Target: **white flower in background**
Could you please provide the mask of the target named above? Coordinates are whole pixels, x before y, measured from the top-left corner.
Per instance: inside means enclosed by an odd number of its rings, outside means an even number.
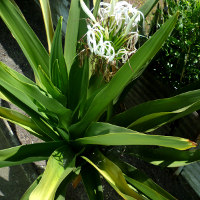
[[[98,56],[102,58],[105,58],[108,63],[111,63],[115,61],[119,61],[123,63],[126,63],[130,56],[135,53],[137,49],[135,46],[138,40],[139,33],[138,32],[138,25],[142,18],[144,23],[144,15],[138,10],[130,4],[128,2],[124,1],[111,0],[111,3],[102,2],[101,1],[96,20],[92,13],[87,7],[82,0],[80,0],[82,8],[89,17],[88,24],[87,29],[88,27],[87,38],[87,43],[90,50],[94,55],[94,56]]]

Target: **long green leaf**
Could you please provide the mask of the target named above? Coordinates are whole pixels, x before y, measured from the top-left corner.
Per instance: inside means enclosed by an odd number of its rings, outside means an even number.
[[[103,76],[99,74],[97,75],[92,75],[89,82],[89,87],[87,93],[87,100],[84,107],[84,114],[85,114],[90,106],[91,103],[97,94],[105,87],[106,87],[106,82],[104,80]]]
[[[158,200],[156,199],[163,200],[168,200],[168,199],[159,194],[152,189],[148,187],[140,182],[137,181],[132,178],[128,177],[129,176],[124,175],[126,180],[133,186],[136,188],[146,196],[153,200]]]
[[[48,44],[49,52],[51,51],[51,45],[53,40],[54,32],[52,18],[51,14],[51,10],[49,2],[49,0],[39,0],[43,16],[43,18],[45,26],[46,31],[47,39]]]
[[[19,80],[26,83],[31,84],[35,84],[35,82],[33,82],[33,81],[22,74],[18,72],[7,66],[7,65],[0,61],[0,67],[2,67],[4,69],[10,74],[15,77]]]
[[[34,82],[22,74],[16,71],[9,67],[5,64],[0,61],[0,67],[2,67],[2,68],[13,76],[20,80],[20,81],[30,84],[35,84],[35,82]],[[5,99],[3,100],[9,101],[1,92],[0,94],[0,98]]]
[[[44,113],[50,112],[56,114],[59,119],[59,124],[57,125],[63,127],[66,129],[71,120],[70,118],[71,112],[70,110],[65,108],[64,106],[54,99],[50,97],[46,96],[46,95],[39,87],[34,84],[30,84],[23,82],[16,77],[7,70],[6,66],[1,63],[0,64],[0,84],[15,95],[15,96],[27,105],[33,109],[38,112],[38,107],[37,109],[38,106],[42,112],[42,109]]]
[[[10,101],[0,90],[0,99],[4,100],[5,101],[10,102]]]
[[[89,83],[89,61],[87,57],[86,57],[84,61],[82,79],[81,85],[80,96],[80,113],[81,111],[80,116],[81,114],[80,118],[81,117],[83,116],[83,112],[85,104],[87,98],[87,94]]]
[[[80,112],[84,111],[83,110],[83,107],[85,103],[87,96],[87,92],[89,81],[89,67],[88,58],[86,57],[83,62],[84,62],[82,67],[79,66],[79,59],[76,59],[76,60],[72,66],[72,68],[70,72],[69,83],[69,107],[73,110],[78,106],[80,106]],[[80,114],[82,114],[81,112]]]
[[[97,18],[97,16],[100,5],[101,0],[96,0],[95,3],[93,13],[94,17]]]
[[[151,179],[148,176],[138,169],[131,165],[118,159],[119,155],[118,155],[114,152],[109,152],[109,155],[107,155],[108,158],[116,164],[118,165],[118,166],[122,171],[125,175],[126,180],[131,183],[134,187],[140,191],[146,196],[153,200],[158,200],[156,199],[162,200],[160,199],[167,200],[176,200],[176,198],[174,197],[158,185]]]
[[[192,91],[178,95],[174,97],[163,99],[151,101],[141,104],[130,109],[122,113],[117,115],[112,119],[111,118],[110,122],[121,126],[125,126],[130,128],[131,129],[139,131],[151,131],[169,122],[173,121],[189,114],[200,108],[200,90],[194,90],[196,91]]]
[[[156,4],[159,0],[147,0],[139,9],[144,15],[146,17]]]
[[[93,166],[108,182],[116,191],[119,195],[120,195],[126,200],[133,200],[135,199],[140,200],[144,199],[142,197],[128,186],[120,168],[103,155],[101,152],[97,151],[95,151],[95,154],[89,159],[83,156],[81,157]]]
[[[32,134],[41,139],[47,141],[51,139],[47,137],[44,134],[35,123],[31,118],[24,115],[16,111],[12,110],[8,108],[5,108],[0,106],[0,118],[4,118],[5,119],[22,127],[28,131]]]
[[[79,66],[79,62],[80,62],[78,58],[76,58],[72,66],[69,76],[69,98],[68,107],[72,110],[74,110],[78,104],[80,100],[81,85],[83,73],[83,66],[81,67]]]
[[[58,22],[53,40],[50,57],[50,63],[49,71],[51,80],[56,87],[63,93],[61,94],[67,95],[68,83],[68,74],[63,53],[62,42],[62,22],[63,18],[61,16]],[[54,68],[58,66],[59,68],[59,70]],[[57,60],[57,66],[56,63],[55,63]]]
[[[86,20],[88,17],[86,13],[81,9],[80,10],[80,19],[79,23],[78,38],[78,42],[81,42],[81,40],[86,33],[88,29],[87,28],[87,20]],[[90,1],[88,0],[84,0],[85,4],[89,7],[90,5]]]
[[[79,0],[72,0],[71,2],[68,19],[67,24],[66,34],[65,39],[64,56],[68,71],[69,74],[71,67],[71,66],[73,62],[76,55],[76,49],[77,41],[79,26],[80,8],[80,4]]]
[[[106,123],[96,122],[91,125],[86,132],[85,137],[74,140],[76,144],[85,145],[89,144],[98,145],[155,145],[173,148],[177,149],[182,150],[188,149],[192,147],[196,147],[196,143],[193,142],[187,139],[176,137],[169,136],[155,135],[149,135],[130,130],[125,128],[116,126]]]
[[[167,21],[145,44],[141,47],[139,49],[129,60],[129,62],[122,66],[112,79],[106,86],[106,87],[99,92],[95,97],[91,103],[89,108],[87,112],[81,121],[74,125],[70,129],[73,133],[74,137],[80,137],[80,135],[92,121],[96,120],[105,110],[107,105],[119,95],[127,84],[132,80],[139,76],[141,71],[146,67],[149,62],[155,55],[161,47],[166,39],[173,29],[177,20],[178,14],[176,14]]]
[[[61,141],[59,142],[50,142],[34,144],[27,145],[23,145],[10,148],[2,150],[0,150],[0,167],[3,167],[17,165],[43,160],[46,160],[50,156],[53,151],[64,144],[65,143]]]
[[[11,2],[15,7],[24,19],[26,20],[18,5],[16,4],[15,0],[10,0]]]
[[[61,103],[61,104],[66,105],[67,99],[61,92],[58,88],[54,86],[54,85],[50,79],[44,72],[41,67],[42,66],[39,66],[38,70],[39,76],[40,74],[40,79],[42,83],[46,89],[47,92],[55,99]]]
[[[188,165],[194,162],[199,161],[200,161],[200,149],[192,149],[188,151],[183,151],[167,148],[159,148],[155,149],[144,147],[136,147],[138,148],[128,149],[127,152],[129,154],[134,155],[152,164],[161,166],[166,167],[178,167]]]
[[[20,199],[21,200],[29,200],[29,197],[32,192],[36,187],[39,183],[42,177],[42,174],[39,176],[38,177],[31,185],[23,195]]]
[[[89,198],[91,200],[103,200],[103,189],[101,183],[100,177],[99,174],[91,165],[87,164],[83,166],[81,170],[81,174],[82,180],[84,184],[86,190]]]
[[[25,83],[30,84],[32,83],[28,83],[26,80],[22,80],[22,77],[16,76],[18,75],[17,73],[13,73],[13,71],[10,71],[10,70],[4,63],[0,62],[0,86],[3,87],[10,92],[20,100],[26,105],[37,112],[37,107],[32,101],[32,100],[25,95],[24,96],[23,90],[19,91],[17,87],[16,89],[15,80],[19,80],[16,82],[22,81]],[[3,93],[1,89],[1,91],[5,96],[7,95]],[[34,81],[33,83],[32,81],[33,85],[35,85]],[[15,82],[12,81],[14,80]]]
[[[56,200],[66,200],[66,195],[68,183],[69,185],[73,180],[80,172],[80,168],[77,168],[69,174],[62,182],[59,186],[56,192],[55,199]]]
[[[6,97],[11,102],[20,108],[29,115],[38,127],[44,134],[44,137],[48,139],[45,139],[48,141],[51,137],[51,140],[58,141],[60,140],[60,138],[56,132],[47,124],[45,120],[46,120],[43,116],[39,114],[34,110],[30,107],[25,104],[22,98],[22,101],[17,98],[11,93],[3,87],[0,84],[0,90]],[[23,98],[23,93],[21,93],[21,95]]]
[[[33,31],[27,23],[19,12],[17,8],[8,0],[1,0],[0,3],[0,15],[3,20],[6,24],[17,41],[25,55],[31,66],[37,78],[38,78],[37,70],[39,65],[41,65],[46,74],[48,75],[48,70],[49,56],[47,52]]]
[[[76,156],[73,152],[68,145],[66,145],[59,148],[53,152],[49,159],[44,173],[42,178],[40,182],[33,192],[31,194],[29,198],[29,200],[47,200],[54,199],[56,192],[59,186],[62,182],[75,168],[75,164]]]

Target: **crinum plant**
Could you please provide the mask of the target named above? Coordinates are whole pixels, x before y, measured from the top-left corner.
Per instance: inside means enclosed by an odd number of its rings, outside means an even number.
[[[21,47],[35,74],[35,82],[16,72],[4,64],[0,62],[0,98],[14,104],[26,112],[28,116],[7,108],[0,107],[0,116],[24,128],[37,137],[43,140],[43,143],[18,146],[0,151],[0,167],[10,166],[42,160],[48,160],[44,173],[34,182],[20,200],[42,200],[65,199],[66,185],[80,177],[83,182],[89,199],[94,200],[103,199],[100,175],[114,188],[117,193],[127,200],[138,199],[176,199],[133,166],[118,159],[117,152],[105,151],[104,146],[131,145],[126,152],[139,157],[153,164],[174,167],[185,165],[200,159],[200,151],[190,148],[195,147],[196,143],[183,138],[149,134],[154,130],[166,123],[187,115],[200,107],[200,90],[184,93],[174,97],[147,102],[115,115],[112,108],[124,88],[133,80],[139,76],[161,47],[175,25],[178,13],[172,17],[142,46],[137,51],[135,46],[139,35],[138,28],[141,19],[145,17],[157,1],[149,1],[138,10],[127,3],[114,1],[106,4],[96,1],[93,13],[87,8],[89,1],[72,0],[69,15],[65,39],[64,52],[62,46],[62,16],[59,20],[54,34],[48,0],[40,0],[47,36],[49,52],[44,48],[28,24],[17,6],[13,0],[0,0],[0,15]],[[158,148],[151,148],[152,144]],[[105,73],[107,69],[109,73]]]

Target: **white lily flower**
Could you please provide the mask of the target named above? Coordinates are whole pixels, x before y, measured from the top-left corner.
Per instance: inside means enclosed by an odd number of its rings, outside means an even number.
[[[104,58],[108,59],[109,62],[113,61],[113,60],[115,56],[115,51],[110,41],[103,41],[105,42],[101,42],[97,45],[96,52],[95,50],[96,55],[97,55],[101,57],[105,57]]]
[[[91,52],[95,55],[105,59],[109,63],[117,63],[111,61],[117,60],[115,61],[121,60],[122,64],[123,63],[127,62],[130,56],[136,52],[135,46],[138,40],[138,25],[142,18],[144,23],[144,15],[138,10],[130,4],[128,2],[124,1],[111,0],[111,3],[102,2],[101,1],[96,20],[92,13],[86,6],[82,0],[81,1],[81,5],[83,9],[88,15],[91,20],[88,23],[87,41],[88,46]]]
[[[87,43],[91,52],[93,53],[95,48],[96,48],[96,38],[94,30],[92,29],[90,25],[88,25],[87,28],[88,28],[87,37]]]

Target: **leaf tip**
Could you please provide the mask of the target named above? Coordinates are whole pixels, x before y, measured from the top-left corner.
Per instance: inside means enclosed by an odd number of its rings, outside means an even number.
[[[188,140],[188,141],[191,146],[191,149],[193,147],[197,147],[198,144],[197,143],[190,140]]]

